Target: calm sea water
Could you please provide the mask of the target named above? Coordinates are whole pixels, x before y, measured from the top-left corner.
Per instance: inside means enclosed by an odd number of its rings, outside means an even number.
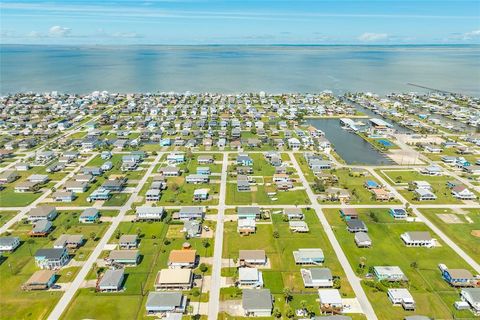
[[[41,92],[55,90],[66,92],[85,93],[97,90],[107,90],[113,92],[146,92],[169,91],[214,92],[229,93],[265,91],[270,93],[291,92],[315,92],[328,89],[338,93],[349,91],[370,91],[382,94],[401,91],[421,91],[406,84],[413,83],[434,88],[480,96],[480,46],[143,46],[101,47],[82,46],[78,47],[1,45],[0,50],[0,93],[35,91]]]

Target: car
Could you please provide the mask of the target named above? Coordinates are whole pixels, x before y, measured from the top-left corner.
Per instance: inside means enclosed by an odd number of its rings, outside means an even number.
[[[57,289],[57,290],[62,288],[61,285],[53,285],[52,284],[51,289]]]
[[[205,226],[203,227],[205,231],[210,231],[210,228],[207,226]]]

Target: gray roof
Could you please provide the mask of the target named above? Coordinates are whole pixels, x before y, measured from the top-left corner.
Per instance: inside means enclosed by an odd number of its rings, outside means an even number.
[[[119,243],[126,243],[124,242],[130,243],[137,242],[138,236],[136,235],[122,235],[119,240]]]
[[[99,286],[102,287],[120,287],[121,285],[122,280],[123,282],[124,270],[122,269],[118,269],[114,270],[108,269],[105,273],[100,281]]]
[[[181,214],[203,214],[203,207],[190,206],[188,207],[181,207],[180,211],[178,212]]]
[[[319,280],[332,279],[332,274],[329,268],[312,268],[310,269],[309,269],[313,280]]]
[[[170,307],[174,308],[180,306],[181,306],[182,302],[183,296],[181,292],[150,292],[147,299],[146,306],[147,308]]]
[[[5,237],[0,237],[0,246],[9,246],[11,245],[19,239],[18,237],[12,237],[9,236]]]
[[[88,217],[94,215],[98,213],[98,209],[94,208],[89,208],[85,209],[81,214],[80,217]]]
[[[29,211],[29,215],[32,216],[46,216],[50,214],[52,212],[56,210],[56,208],[52,206],[38,206],[40,207],[33,208]]]
[[[462,291],[463,292],[467,293],[471,298],[473,302],[480,303],[480,288],[463,288]]]
[[[362,220],[354,219],[355,220],[351,220],[347,221],[347,224],[348,228],[353,229],[365,229],[367,228],[365,224]]]
[[[354,237],[357,242],[359,242],[372,241],[366,232],[357,232]]]
[[[47,248],[43,248],[45,249],[40,249],[35,253],[35,257],[44,257],[49,260],[57,260],[61,258],[64,253],[65,249]]]
[[[432,238],[430,232],[426,231],[409,231],[411,232],[406,232],[409,236],[411,240],[418,241],[425,241],[432,240]]]
[[[49,230],[52,226],[51,222],[47,220],[41,220],[36,222],[32,230],[33,232],[38,233],[45,232]]]
[[[261,214],[260,213],[260,209],[259,207],[255,207],[251,206],[253,207],[237,207],[237,214],[246,214],[255,213],[257,215]]]
[[[242,292],[242,307],[246,310],[257,310],[262,309],[267,310],[271,310],[273,306],[272,300],[272,296],[269,289],[244,289]]]

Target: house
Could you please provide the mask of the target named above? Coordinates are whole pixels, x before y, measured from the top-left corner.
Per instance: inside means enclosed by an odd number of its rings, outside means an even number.
[[[124,279],[124,269],[108,269],[103,275],[98,284],[98,290],[101,292],[117,292],[121,290]]]
[[[309,232],[309,229],[307,223],[304,221],[289,221],[289,227],[290,231],[298,233],[305,233]]]
[[[103,174],[103,171],[98,167],[86,167],[82,169],[83,174],[88,175],[86,174],[90,174],[94,176],[99,176]]]
[[[76,249],[80,247],[84,243],[84,239],[83,235],[76,235],[62,234],[54,243],[53,247],[55,248],[59,248]]]
[[[209,189],[205,188],[201,188],[203,189],[198,189],[194,190],[193,199],[195,201],[203,201],[208,200],[209,196]]]
[[[181,207],[180,211],[178,213],[178,218],[181,220],[185,220],[202,219],[204,215],[204,211],[205,211],[204,207],[196,206],[189,206],[187,207]]]
[[[452,269],[444,268],[442,271],[442,276],[444,280],[448,282],[451,286],[456,287],[470,287],[475,285],[476,280],[474,276],[473,276],[471,272],[465,269]]]
[[[22,289],[27,291],[34,290],[46,290],[50,288],[54,283],[56,279],[56,272],[52,270],[38,270],[22,285]]]
[[[237,224],[237,232],[240,234],[246,234],[246,235],[257,232],[256,231],[256,223],[255,219],[238,219]]]
[[[0,237],[0,252],[13,252],[20,244],[20,239],[19,237],[7,236],[2,236],[4,237]]]
[[[422,189],[430,190],[432,189],[431,184],[426,181],[412,181],[413,185],[417,187],[415,188]]]
[[[0,185],[10,183],[16,180],[20,177],[17,173],[16,171],[11,170],[7,170],[1,173],[0,174]]]
[[[239,262],[240,266],[255,265],[266,265],[267,263],[267,258],[264,250],[239,250]]]
[[[429,190],[428,189],[420,188],[416,188],[414,192],[417,200],[420,201],[436,200],[437,198],[435,194]]]
[[[476,315],[480,315],[480,288],[463,288],[460,294],[462,301],[466,302],[469,306],[472,312]]]
[[[106,171],[108,171],[112,169],[113,167],[113,165],[111,161],[107,161],[101,165],[101,170],[105,172]]]
[[[284,208],[283,210],[283,214],[287,217],[289,221],[292,220],[302,220],[304,219],[304,215],[301,208]]]
[[[105,201],[111,198],[111,191],[109,190],[104,189],[100,187],[92,192],[87,198],[87,201],[91,202],[92,201]]]
[[[239,154],[236,159],[236,164],[242,166],[253,166],[253,159],[249,156],[246,154]]]
[[[58,213],[57,212],[56,208],[52,206],[38,206],[40,207],[33,208],[29,211],[27,220],[31,223],[33,223],[42,220],[46,220],[51,221],[55,219]]]
[[[299,150],[301,146],[301,142],[296,138],[292,137],[287,140],[288,147],[293,150],[295,151]]]
[[[70,192],[76,193],[81,193],[85,192],[88,188],[88,183],[83,181],[74,181],[70,180],[65,182],[64,187],[65,191]]]
[[[28,171],[30,169],[30,165],[28,163],[20,162],[15,165],[15,170],[20,171]]]
[[[210,179],[208,175],[200,174],[190,174],[185,178],[186,183],[199,184],[205,183],[209,183]]]
[[[168,260],[168,264],[169,268],[194,268],[196,264],[197,260],[196,250],[171,250],[169,256]]]
[[[248,166],[237,166],[236,169],[236,173],[239,175],[243,175],[252,174],[253,172],[253,168]]]
[[[468,174],[475,175],[480,175],[480,165],[472,165],[474,166],[469,166],[464,168],[464,172],[465,170]],[[1,180],[0,178],[0,182],[1,184]]]
[[[153,314],[183,314],[186,310],[187,300],[181,292],[149,292],[146,303],[145,307],[148,315]]]
[[[362,248],[366,248],[371,247],[372,243],[372,242],[369,236],[366,232],[356,232],[354,236],[354,240],[357,247]]]
[[[347,230],[352,233],[361,232],[368,232],[368,228],[365,223],[361,220],[357,219],[353,220],[346,221],[347,226]]]
[[[52,223],[50,221],[46,220],[39,220],[34,223],[34,225],[32,229],[29,233],[30,236],[35,237],[44,237],[48,235],[51,231],[53,227]]]
[[[199,155],[197,159],[198,164],[212,164],[214,163],[214,159],[212,155]]]
[[[196,237],[200,237],[202,233],[202,225],[200,221],[196,220],[188,220],[184,222],[184,228],[183,226],[182,232],[186,233],[187,237],[190,238]]]
[[[111,152],[109,151],[102,151],[101,155],[101,159],[103,160],[107,160],[111,158],[112,156]]]
[[[159,201],[161,197],[161,193],[159,189],[150,189],[146,191],[145,198],[146,201]]]
[[[32,183],[43,184],[47,183],[49,180],[48,175],[35,174],[31,174],[27,179],[28,181]]]
[[[127,250],[136,249],[138,246],[138,236],[136,235],[121,235],[119,241],[119,249],[123,249]]]
[[[169,138],[164,138],[166,139],[161,139],[160,142],[160,146],[165,147],[171,146],[171,139]]]
[[[408,279],[402,271],[399,266],[374,266],[373,268],[373,272],[376,278],[381,281],[384,280],[392,282],[401,281],[408,281]]]
[[[196,172],[196,174],[203,175],[210,175],[211,173],[211,171],[209,167],[197,167]]]
[[[305,288],[329,288],[333,287],[333,277],[331,272],[329,268],[311,268],[309,269],[300,269],[300,270]]]
[[[339,290],[335,289],[319,289],[318,291],[320,306],[321,313],[330,313],[335,314],[341,312],[343,309],[343,302]]]
[[[323,264],[325,259],[324,254],[322,249],[318,248],[301,248],[293,252],[293,255],[295,263],[295,264],[300,265],[319,265]]]
[[[113,265],[118,264],[125,265],[129,265],[136,266],[138,263],[140,259],[140,254],[139,250],[111,250],[108,257],[105,259],[107,263],[108,264]]]
[[[258,317],[270,317],[272,312],[273,306],[273,298],[269,289],[242,289],[242,307],[244,311],[245,316]]]
[[[142,206],[136,208],[136,220],[143,221],[149,221],[147,220],[154,221],[158,221],[162,220],[165,211],[163,207],[152,207]]]
[[[409,289],[403,288],[389,288],[387,291],[387,295],[393,305],[400,305],[402,306],[404,310],[409,310],[407,311],[415,310],[415,302],[412,296],[408,290]]]
[[[402,208],[390,208],[389,210],[389,214],[395,219],[406,219],[408,215],[406,210]]]
[[[55,202],[70,202],[74,201],[76,197],[74,192],[68,191],[57,191],[52,194],[52,198],[53,198]]]
[[[26,181],[22,181],[15,185],[14,190],[16,193],[35,192],[40,188],[39,183],[35,182]]]
[[[406,246],[411,247],[426,247],[430,248],[435,247],[436,243],[435,239],[433,239],[428,231],[409,231],[411,232],[406,232],[402,234],[401,233],[401,238],[404,242]]]
[[[167,161],[171,163],[181,163],[185,162],[185,154],[183,153],[174,152],[167,155]]]
[[[421,170],[420,172],[423,174],[431,176],[437,176],[442,175],[442,170],[439,166],[435,165],[431,165],[431,166],[426,167]]]
[[[463,185],[460,185],[452,187],[451,192],[451,193],[453,196],[454,197],[461,200],[472,200],[476,199],[476,195],[467,188],[467,187]]]
[[[100,217],[100,215],[98,209],[94,208],[87,208],[80,214],[79,218],[79,222],[84,223],[93,223],[97,221]]]
[[[381,188],[377,189],[371,189],[372,194],[373,193],[375,200],[380,201],[388,201],[394,198],[394,197],[393,193]]]
[[[248,180],[243,180],[239,178],[242,176],[237,176],[237,191],[240,192],[250,192],[251,190],[250,184]]]
[[[66,265],[69,259],[69,256],[66,248],[46,248],[37,250],[34,256],[36,265],[42,269],[58,269]]]
[[[82,182],[91,183],[95,181],[95,177],[91,174],[77,174],[71,179],[78,182]]]
[[[253,219],[253,220],[262,218],[261,217],[261,212],[260,207],[256,207],[250,206],[252,207],[237,207],[237,216],[239,220],[244,219]]]
[[[159,168],[158,172],[162,174],[163,176],[167,177],[180,176],[180,170],[178,167],[170,166],[166,166],[168,167],[163,167]]]
[[[110,179],[105,181],[101,186],[101,188],[114,192],[118,192],[123,190],[123,189],[126,184],[126,179],[124,178],[116,178],[114,179]]]
[[[157,291],[164,290],[190,290],[193,286],[193,273],[191,269],[183,269],[178,268],[174,269],[163,269],[158,272],[155,282],[154,286]]]
[[[342,218],[346,221],[348,221],[358,219],[358,213],[355,208],[342,208],[344,209],[340,209],[340,214]]]
[[[261,271],[256,268],[239,268],[238,271],[238,281],[240,286],[242,287],[246,287],[263,288],[264,283],[263,282],[263,276]]]

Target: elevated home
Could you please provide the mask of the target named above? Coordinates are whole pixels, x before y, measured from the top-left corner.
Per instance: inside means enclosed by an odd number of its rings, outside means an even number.
[[[1,173],[0,174],[0,185],[9,183],[13,182],[19,178],[20,177],[16,171],[11,170],[7,170]]]
[[[38,206],[40,207],[33,208],[29,211],[27,220],[32,223],[42,220],[46,220],[51,221],[55,219],[58,214],[56,208],[52,206]]]
[[[237,212],[238,220],[247,219],[251,219],[253,220],[262,218],[261,217],[261,212],[260,207],[254,207],[250,206],[252,207],[237,207]]]
[[[242,166],[253,166],[253,159],[247,154],[239,154],[236,159],[236,164]]]
[[[191,269],[163,269],[158,272],[155,282],[154,286],[157,291],[164,290],[190,290],[193,286],[193,273]]]
[[[300,143],[299,139],[292,137],[287,140],[288,147],[293,150],[295,151],[300,149],[301,147],[301,141]]]
[[[67,248],[68,249],[76,249],[83,245],[83,244],[85,240],[83,236],[84,235],[75,235],[63,234],[55,241],[53,247],[57,249]]]
[[[380,189],[371,189],[372,194],[373,193],[375,200],[380,201],[388,201],[394,198],[394,194],[384,189],[378,188]]]
[[[415,310],[415,302],[412,295],[410,293],[407,288],[389,288],[387,291],[387,295],[393,305],[400,305],[402,306],[404,310],[409,310],[407,311]]]
[[[197,159],[198,164],[212,164],[214,163],[214,159],[212,155],[199,155]]]
[[[114,179],[110,179],[105,181],[100,187],[106,190],[109,190],[113,192],[118,192],[123,190],[126,184],[127,180],[124,178],[118,178]]]
[[[436,200],[437,198],[437,197],[434,193],[427,189],[420,188],[416,188],[414,192],[415,194],[415,198],[419,201],[425,201]]]
[[[273,306],[273,298],[269,289],[244,289],[242,292],[242,307],[244,311],[245,316],[260,317],[270,317],[272,312]]]
[[[476,315],[480,315],[480,288],[463,288],[461,291],[460,296],[462,300],[463,301],[467,303],[470,308],[471,311]]]
[[[105,259],[107,263],[108,264],[113,265],[117,264],[135,266],[139,263],[140,258],[140,254],[139,250],[114,250],[110,251],[109,256]]]
[[[300,269],[300,270],[305,288],[329,288],[333,287],[333,277],[330,269],[326,268],[316,268],[304,269]]]
[[[111,198],[111,191],[109,190],[104,189],[100,187],[92,192],[87,198],[87,201],[91,202],[92,201],[105,201]]]
[[[322,249],[318,248],[301,248],[293,252],[293,255],[295,263],[295,264],[300,265],[319,265],[323,264],[325,259],[324,254]]]
[[[52,198],[53,198],[55,202],[65,202],[65,203],[74,201],[76,197],[74,192],[68,191],[57,191],[52,194]]]
[[[145,307],[148,315],[153,314],[170,314],[168,315],[177,314],[182,314],[186,312],[187,298],[180,292],[149,292],[146,303]]]
[[[184,222],[184,226],[182,230],[182,232],[184,232],[188,238],[199,237],[201,236],[202,232],[202,225],[200,221],[196,220],[188,220]]]
[[[237,166],[236,169],[237,174],[240,175],[244,175],[253,174],[253,168],[248,166]]]
[[[119,240],[119,249],[129,250],[134,249],[136,249],[138,246],[138,236],[136,235],[121,235],[120,239]]]
[[[173,152],[168,155],[167,156],[167,161],[171,163],[181,163],[185,162],[186,158],[185,159],[185,155],[186,154],[177,152]]]
[[[253,219],[239,219],[237,222],[237,232],[240,234],[246,235],[251,234],[256,232],[256,221]]]
[[[405,209],[399,208],[393,208],[389,209],[389,214],[395,219],[406,219],[408,215]]]
[[[413,185],[418,189],[423,189],[430,190],[432,189],[431,184],[426,181],[412,181]]]
[[[356,232],[354,236],[354,240],[357,247],[362,248],[366,248],[371,247],[372,243],[372,242],[370,238],[366,232]]]
[[[356,209],[354,208],[341,208],[340,211],[341,217],[346,221],[348,221],[358,219],[358,213]]]
[[[197,257],[196,250],[172,250],[169,255],[168,262],[169,269],[170,268],[194,268],[197,262]]]
[[[463,185],[460,185],[452,187],[451,192],[451,193],[453,196],[454,197],[461,200],[472,200],[476,199],[476,195],[467,188],[467,187]]]
[[[69,192],[78,193],[84,193],[88,188],[88,182],[82,181],[76,181],[70,180],[65,182],[64,187],[65,191]]]
[[[140,221],[159,221],[163,218],[165,211],[163,207],[151,207],[144,206],[140,207],[136,207],[136,219]]]
[[[113,167],[113,163],[111,161],[107,161],[103,163],[101,167],[101,170],[105,172],[111,170]]]
[[[124,279],[124,269],[108,269],[103,275],[98,284],[98,290],[101,292],[117,292],[121,290],[122,290],[122,286]]]
[[[309,228],[306,222],[304,221],[289,221],[289,227],[290,231],[298,233],[305,233],[309,232]]]
[[[409,231],[411,232],[406,232],[402,234],[401,233],[401,238],[407,247],[426,247],[430,248],[435,247],[436,243],[435,239],[433,239],[428,231]]]
[[[304,219],[304,215],[301,208],[285,208],[284,210],[283,208],[283,213],[288,219],[289,220],[302,220]]]
[[[43,184],[47,183],[49,180],[48,175],[35,174],[28,176],[27,180],[32,183]]]
[[[196,184],[209,183],[210,179],[208,175],[202,174],[189,174],[185,179],[186,183]]]
[[[163,167],[159,168],[158,172],[162,174],[163,176],[167,177],[180,176],[181,173],[179,168],[178,167],[170,166],[165,166],[167,167]]]
[[[204,201],[208,200],[209,196],[209,189],[203,188],[202,189],[198,189],[194,190],[193,199],[195,201]]]
[[[473,276],[471,272],[465,269],[451,269],[446,268],[442,269],[442,276],[444,280],[452,286],[455,287],[471,287],[475,286],[476,280],[474,276]]]
[[[190,206],[188,207],[181,207],[180,211],[178,213],[178,219],[183,220],[187,220],[202,219],[204,215],[205,208],[200,206]]]
[[[373,268],[373,272],[375,276],[379,281],[384,280],[392,282],[401,281],[408,281],[408,279],[402,271],[399,266],[374,266]]]
[[[335,289],[319,289],[318,292],[320,305],[320,309],[322,313],[330,313],[334,314],[342,312],[343,308],[343,302],[339,290]]]
[[[31,192],[35,192],[39,190],[40,188],[40,184],[36,182],[24,181],[22,181],[15,185],[14,190],[14,192],[18,193]]]
[[[79,222],[84,223],[92,223],[96,222],[100,218],[100,214],[97,208],[87,208],[80,214],[79,218]]]
[[[267,263],[267,258],[264,250],[240,250],[239,253],[239,262],[240,266],[257,266],[266,265]]]
[[[0,237],[0,252],[13,252],[20,244],[20,239],[19,237],[7,236],[3,236],[5,237]]]
[[[82,169],[83,174],[87,175],[88,174],[95,176],[100,176],[104,173],[103,172],[100,167],[86,167]]]
[[[161,193],[159,189],[150,189],[146,191],[145,198],[146,201],[159,201],[161,197]]]
[[[45,237],[52,231],[53,227],[52,223],[50,221],[46,220],[39,220],[35,222],[34,221],[34,225],[32,229],[28,234],[32,237]]]
[[[209,167],[197,167],[196,172],[196,174],[203,175],[210,175],[211,173],[211,171]]]
[[[250,184],[248,180],[246,179],[241,179],[241,178],[240,174],[237,178],[237,191],[240,192],[250,192],[251,190]]]
[[[365,223],[361,220],[357,219],[353,220],[346,221],[347,226],[347,230],[352,233],[361,232],[368,232],[368,228]]]
[[[34,290],[46,290],[50,288],[54,283],[56,279],[56,272],[52,270],[41,270],[36,272],[22,285],[22,289],[27,291]]]
[[[442,175],[443,171],[442,170],[439,166],[433,165],[426,167],[421,170],[420,172],[425,175],[433,176],[437,176]]]
[[[58,269],[66,265],[69,259],[68,251],[64,248],[48,248],[44,249],[38,249],[34,256],[36,265],[42,269]]]
[[[239,268],[238,271],[239,275],[238,276],[238,281],[240,286],[242,287],[246,287],[263,288],[264,283],[263,282],[263,276],[261,271],[260,271],[256,268]]]

